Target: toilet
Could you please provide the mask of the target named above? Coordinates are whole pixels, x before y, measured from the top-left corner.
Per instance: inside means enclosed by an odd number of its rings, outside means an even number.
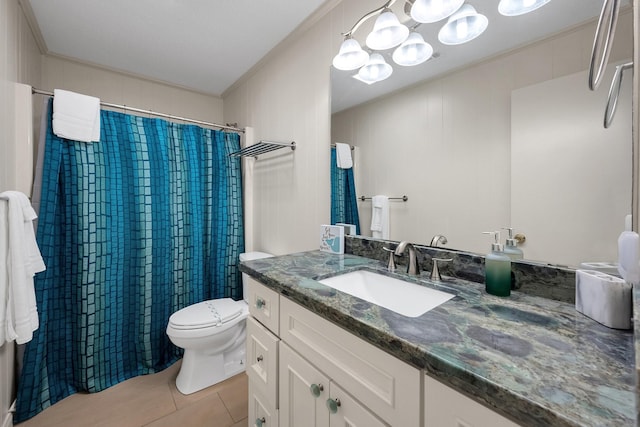
[[[176,387],[183,394],[190,394],[220,382],[245,370],[245,359],[246,319],[249,313],[247,301],[247,277],[243,272],[242,277],[244,301],[235,301],[230,298],[214,299],[193,304],[174,313],[170,316],[166,332],[173,344],[184,349],[184,354],[180,371],[176,379]],[[240,254],[240,261],[245,261],[272,257],[273,255],[261,252],[249,252]]]

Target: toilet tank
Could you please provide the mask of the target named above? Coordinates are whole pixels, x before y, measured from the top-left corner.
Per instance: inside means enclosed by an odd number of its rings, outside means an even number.
[[[257,252],[248,252],[239,254],[239,259],[241,262],[273,257],[274,255],[267,253],[261,252],[255,251]],[[243,299],[247,302],[247,292],[248,280],[249,276],[242,272],[243,295]]]

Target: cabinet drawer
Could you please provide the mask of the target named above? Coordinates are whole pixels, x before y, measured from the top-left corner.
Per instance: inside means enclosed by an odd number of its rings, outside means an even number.
[[[283,297],[281,302],[281,339],[328,376],[386,422],[394,426],[416,427],[420,425],[422,386],[421,371],[405,363],[297,304]]]
[[[248,426],[253,427],[263,426],[264,427],[279,427],[279,416],[278,411],[275,406],[271,405],[267,398],[253,387],[252,381],[249,381],[248,422]]]
[[[255,279],[247,278],[248,282],[248,300],[250,314],[276,335],[279,335],[279,294],[256,281]]]
[[[251,317],[247,318],[247,344],[246,353],[247,367],[246,371],[250,381],[256,390],[260,392],[269,400],[273,407],[277,407],[278,377],[278,343],[279,339],[270,332],[261,324]]]

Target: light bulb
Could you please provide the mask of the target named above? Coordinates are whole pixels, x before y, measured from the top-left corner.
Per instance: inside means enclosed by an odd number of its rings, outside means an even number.
[[[467,38],[468,36],[468,25],[467,20],[468,19],[464,18],[463,19],[459,19],[456,24],[456,34],[458,38],[458,39],[462,40]]]

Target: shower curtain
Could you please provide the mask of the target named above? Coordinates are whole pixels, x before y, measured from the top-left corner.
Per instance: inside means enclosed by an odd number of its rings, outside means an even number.
[[[135,376],[160,371],[175,362],[183,351],[172,345],[165,332],[169,316],[180,308],[207,299],[225,297],[242,298],[241,277],[237,267],[238,256],[244,249],[240,158],[227,156],[240,148],[239,135],[110,111],[101,111],[101,140],[95,143],[76,142],[56,137],[51,130],[51,106],[49,102],[42,190],[37,237],[47,270],[34,278],[41,326],[25,349],[24,364],[18,387],[16,422],[28,419],[52,404],[78,391],[97,392]]]
[[[336,148],[332,146],[331,151],[331,224],[342,223],[354,224],[356,227],[356,234],[360,234],[360,230],[359,215],[357,205],[357,199],[353,172],[353,168],[343,169],[337,167],[336,156]]]

